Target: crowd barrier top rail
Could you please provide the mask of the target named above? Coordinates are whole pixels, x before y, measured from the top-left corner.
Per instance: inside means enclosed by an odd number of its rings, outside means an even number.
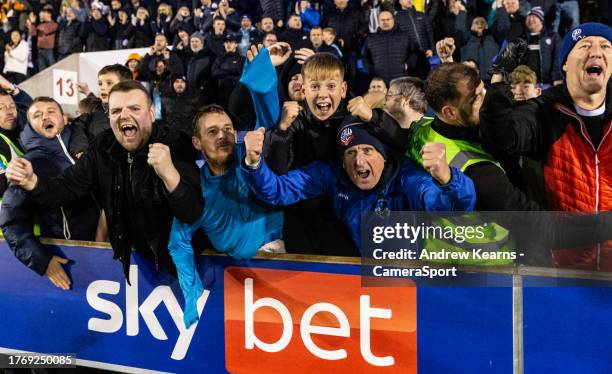
[[[576,279],[600,281],[612,281],[612,272],[607,272],[583,270],[540,267],[520,265],[510,266],[474,266],[456,265],[457,270],[461,272],[472,273],[505,274],[554,278]],[[252,258],[264,260],[282,260],[302,262],[312,262],[334,264],[357,265],[361,265],[363,262],[361,257],[355,257],[333,256],[298,254],[286,253],[282,254],[266,253],[260,253]],[[66,246],[77,246],[87,248],[95,248],[112,249],[110,243],[106,242],[78,241],[55,239],[41,238],[42,244]],[[401,267],[412,268],[419,268],[426,264],[433,268],[443,268],[448,266],[448,264],[441,264],[415,260],[404,260],[400,262],[388,261],[382,261],[386,264],[394,264]],[[207,249],[201,254],[208,256],[227,256],[226,254],[220,253],[211,249]]]

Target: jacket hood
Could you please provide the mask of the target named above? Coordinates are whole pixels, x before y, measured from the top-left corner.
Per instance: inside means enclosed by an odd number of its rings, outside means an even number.
[[[288,92],[288,84],[293,76],[297,74],[301,74],[302,69],[302,65],[298,63],[298,60],[294,58],[290,58],[283,66],[278,78],[278,88],[279,98],[281,102],[289,101],[290,99]]]
[[[26,151],[24,157],[31,161],[35,172],[41,176],[53,176],[59,174],[65,169],[72,165],[74,161],[70,155],[68,150],[72,129],[68,124],[60,134],[52,139],[48,139],[35,132],[28,123],[22,132],[20,137],[22,144]],[[64,149],[61,143],[63,143]]]
[[[21,133],[20,138],[22,144],[28,154],[34,152],[39,152],[50,155],[61,155],[65,154],[61,146],[56,137],[52,139],[48,139],[39,134],[28,124],[27,124]],[[65,146],[68,147],[71,135],[72,129],[69,125],[66,125],[63,131],[59,134]]]

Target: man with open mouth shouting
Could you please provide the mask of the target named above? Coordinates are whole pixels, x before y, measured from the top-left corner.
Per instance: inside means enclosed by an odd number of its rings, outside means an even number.
[[[108,223],[109,235],[115,258],[122,261],[124,272],[128,276],[132,247],[146,258],[153,260],[157,270],[160,265],[172,267],[167,248],[173,215],[183,222],[192,223],[200,217],[204,204],[193,150],[188,136],[171,128],[154,123],[155,111],[147,91],[138,81],[128,80],[115,84],[109,94],[110,128],[98,136],[89,149],[77,162],[55,178],[45,178],[34,173],[30,162],[22,158],[13,159],[7,169],[7,179],[26,190],[36,202],[48,206],[59,206],[92,191],[104,210]]]
[[[543,163],[543,199],[548,210],[587,212],[599,212],[612,210],[612,90],[610,79],[612,72],[612,27],[596,23],[585,23],[574,28],[565,36],[559,58],[559,63],[565,76],[565,84],[545,90],[540,97],[515,103],[508,85],[503,83],[503,72],[509,73],[524,58],[525,48],[516,48],[517,44],[511,43],[494,66],[497,70],[492,79],[493,85],[486,95],[480,114],[482,142],[486,150],[498,159],[526,155]],[[552,259],[552,266],[612,271],[612,241],[585,250],[570,249],[554,251]]]
[[[264,133],[260,130],[250,132],[244,137],[246,157],[241,160],[242,164],[241,172],[249,187],[260,200],[271,205],[287,205],[325,194],[331,198],[335,214],[344,223],[357,247],[361,249],[361,213],[371,211],[472,211],[476,200],[473,181],[455,167],[449,167],[445,157],[445,145],[440,143],[427,143],[423,148],[426,172],[405,158],[395,154],[372,132],[369,124],[348,116],[336,136],[336,149],[342,162],[315,161],[281,176],[273,172],[262,157]]]

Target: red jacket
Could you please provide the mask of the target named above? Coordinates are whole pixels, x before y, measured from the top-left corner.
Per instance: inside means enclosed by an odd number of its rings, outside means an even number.
[[[515,104],[506,88],[501,85],[495,85],[489,90],[481,111],[481,132],[485,148],[498,157],[507,156],[528,155],[543,162],[543,169],[546,209],[554,211],[585,212],[591,213],[612,210],[612,83],[608,81],[603,137],[597,149],[593,146],[582,120],[575,112],[573,102],[565,86],[549,88],[539,98]],[[552,265],[556,267],[612,271],[612,240],[592,247],[555,250],[552,255]]]
[[[58,28],[58,24],[52,21],[50,22],[43,22],[37,25],[29,25],[29,31],[31,36],[37,36],[37,47],[40,49],[53,49],[55,45],[55,41],[56,33]]]

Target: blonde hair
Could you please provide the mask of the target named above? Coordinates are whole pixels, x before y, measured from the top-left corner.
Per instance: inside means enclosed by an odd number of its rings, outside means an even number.
[[[530,83],[535,85],[537,82],[537,76],[535,72],[526,65],[519,65],[511,74],[511,83],[513,84],[526,83]]]
[[[341,61],[333,55],[329,53],[316,53],[316,54],[308,58],[305,62],[302,69],[302,73],[304,80],[308,79],[317,80],[322,80],[340,77],[340,80],[344,81],[344,76],[345,72],[344,67]]]

